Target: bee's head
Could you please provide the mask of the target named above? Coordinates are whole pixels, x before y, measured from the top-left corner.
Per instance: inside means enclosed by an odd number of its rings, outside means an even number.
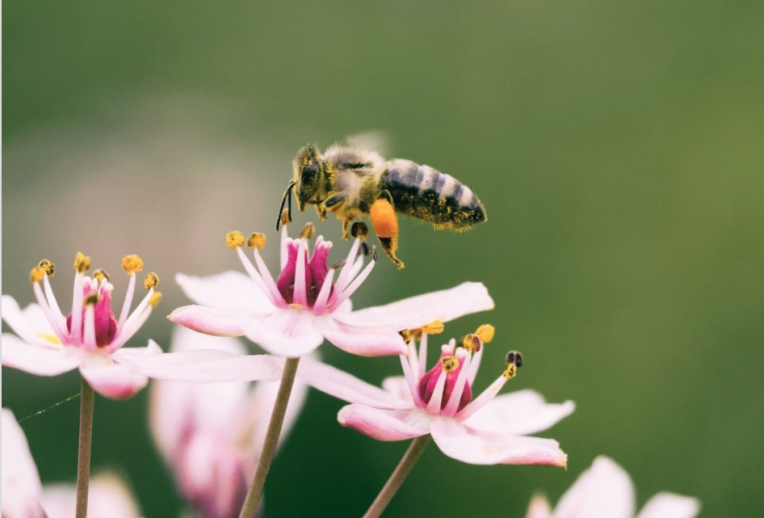
[[[324,163],[319,151],[314,145],[308,145],[300,149],[293,163],[296,186],[296,196],[298,203],[298,207],[302,211],[306,203],[314,203],[322,201],[318,197],[322,191],[325,175]]]

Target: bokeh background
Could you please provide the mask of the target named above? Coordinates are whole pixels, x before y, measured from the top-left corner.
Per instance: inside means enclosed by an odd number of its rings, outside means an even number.
[[[427,163],[466,182],[487,206],[489,222],[463,235],[435,231],[410,219],[403,223],[400,253],[408,267],[400,272],[383,260],[353,302],[358,308],[472,280],[485,282],[497,302],[494,312],[449,323],[447,333],[458,336],[487,321],[498,327],[477,382],[479,390],[500,372],[504,351],[515,347],[526,354],[526,366],[509,388],[535,388],[552,401],[575,400],[578,411],[544,435],[558,439],[570,457],[569,469],[462,465],[430,447],[390,507],[389,516],[522,516],[533,491],[544,491],[555,501],[599,453],[611,456],[627,469],[637,485],[639,505],[657,491],[669,490],[701,498],[704,516],[759,516],[764,503],[761,487],[764,308],[764,4],[756,1],[518,2],[236,2],[166,1],[33,3],[11,0],[3,2],[3,291],[25,303],[33,300],[27,272],[43,256],[62,265],[53,288],[68,294],[72,275],[66,266],[80,249],[113,274],[119,294],[126,284],[118,263],[124,254],[137,253],[162,277],[165,300],[138,338],[168,345],[172,325],[161,316],[187,301],[172,279],[175,272],[206,274],[240,267],[222,239],[227,230],[264,231],[275,241],[274,218],[296,148],[310,141],[325,147],[358,131],[383,130],[389,137],[391,155]],[[340,402],[313,391],[292,435],[276,460],[266,488],[266,516],[360,516],[405,451],[405,443],[379,443],[336,425]],[[115,468],[128,478],[147,517],[175,516],[182,504],[147,432],[147,391],[124,403],[97,398],[93,468]],[[75,479],[78,404],[76,400],[22,422],[44,482]],[[22,418],[78,392],[77,374],[47,380],[3,369],[3,403]],[[398,359],[358,359],[328,347],[324,359],[373,382],[399,372]],[[340,240],[340,225],[332,220],[319,226],[328,239]],[[296,226],[315,219],[313,212],[296,215]],[[269,246],[266,258],[275,265],[276,246]]]

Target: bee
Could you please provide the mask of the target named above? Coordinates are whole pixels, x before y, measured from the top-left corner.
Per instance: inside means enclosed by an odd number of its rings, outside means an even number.
[[[405,265],[397,256],[399,227],[397,213],[429,222],[436,229],[466,230],[487,219],[484,206],[473,192],[458,180],[431,167],[403,159],[386,160],[376,152],[351,145],[333,145],[323,153],[314,145],[308,145],[299,150],[293,162],[294,175],[282,197],[277,224],[278,229],[287,200],[291,219],[291,194],[293,190],[300,212],[308,205],[314,205],[320,219],[325,219],[330,212],[343,222],[343,239],[349,238],[353,220],[367,214],[383,249],[399,270]]]

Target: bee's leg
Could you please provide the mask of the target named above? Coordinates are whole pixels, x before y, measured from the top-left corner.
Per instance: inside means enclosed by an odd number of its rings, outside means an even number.
[[[331,192],[323,202],[324,212],[328,211],[333,212],[337,210],[340,206],[347,198],[347,194],[340,192]]]
[[[398,219],[393,206],[389,199],[389,194],[385,197],[383,192],[383,196],[377,199],[372,205],[370,212],[371,223],[383,249],[398,269],[402,269],[405,265],[396,255],[396,251],[398,247],[398,236],[399,232]]]
[[[322,204],[318,204],[314,206],[316,207],[315,208],[320,221],[322,221],[326,219],[326,209],[324,205]]]
[[[343,220],[343,240],[348,240],[350,236],[350,231],[352,222],[355,218],[355,214],[348,212],[345,216]]]

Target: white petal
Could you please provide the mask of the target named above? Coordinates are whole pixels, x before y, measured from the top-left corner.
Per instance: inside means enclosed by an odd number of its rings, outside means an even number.
[[[149,379],[144,375],[128,367],[112,362],[110,358],[104,359],[91,356],[85,359],[79,369],[82,375],[96,392],[107,398],[118,400],[128,399],[132,397],[145,387]]]
[[[343,324],[342,321],[347,315],[329,315],[316,321],[320,324],[321,332],[329,342],[349,353],[364,356],[400,355],[406,353],[407,349],[404,341],[400,334],[390,329],[365,327]]]
[[[313,351],[323,343],[324,339],[315,320],[323,317],[316,317],[307,311],[288,308],[289,309],[277,309],[270,317],[251,321],[244,327],[245,335],[251,340],[273,355],[289,357],[300,357]]]
[[[98,474],[91,479],[88,498],[88,516],[92,518],[138,518],[140,514],[131,492],[122,479],[115,474],[107,472]],[[46,485],[43,491],[42,503],[48,518],[72,518],[76,503],[76,485],[62,483]]]
[[[417,420],[413,414],[419,410],[392,410],[380,409],[358,404],[351,404],[342,408],[338,415],[338,421],[343,425],[351,428],[377,440],[384,441],[397,441],[415,438],[427,434],[429,419]]]
[[[20,338],[28,343],[49,346],[59,341],[57,336],[46,317],[41,307],[35,303],[31,303],[22,311],[13,297],[6,295],[2,295],[2,318]]]
[[[224,310],[237,311],[245,310],[256,313],[268,313],[274,308],[267,295],[262,292],[248,276],[241,272],[235,271],[228,271],[219,274],[203,277],[191,276],[176,274],[176,281],[181,287],[186,295],[198,305]]]
[[[696,498],[688,497],[666,492],[655,495],[647,502],[637,517],[638,518],[694,518],[700,511],[700,503]]]
[[[448,418],[434,420],[429,428],[434,440],[444,454],[466,463],[482,465],[502,464],[549,465],[565,467],[567,462],[567,456],[559,447],[558,443],[554,440],[523,436],[485,437],[469,431],[460,423]]]
[[[494,303],[483,283],[467,282],[453,288],[429,293],[404,299],[387,305],[369,308],[352,312],[353,321],[356,325],[373,326],[384,326],[399,331],[405,329],[415,329],[437,320],[446,322],[468,314],[493,309]]]
[[[30,344],[11,334],[2,334],[2,365],[40,376],[56,376],[75,369],[80,363],[82,358],[82,349],[70,346],[61,346],[53,348]]]
[[[404,376],[392,376],[384,379],[382,383],[382,388],[387,392],[394,396],[394,397],[405,401],[412,398],[412,397],[408,382]]]
[[[628,475],[623,469],[610,459],[603,456],[596,458],[591,468],[581,474],[575,483],[563,496],[555,509],[554,518],[631,518],[634,514],[634,488]]]
[[[7,518],[42,518],[43,514],[39,505],[39,499],[42,491],[39,475],[30,451],[28,443],[24,433],[10,410],[2,409],[2,517]]]
[[[575,408],[574,403],[570,401],[560,404],[548,404],[541,395],[532,390],[524,390],[496,397],[464,422],[468,429],[482,433],[488,433],[516,435],[527,435],[546,430],[565,417],[571,414]]]
[[[180,307],[174,310],[168,317],[170,321],[198,332],[215,336],[227,336],[232,337],[244,335],[244,326],[249,317],[246,313],[239,311],[224,310],[202,306],[192,305]]]
[[[532,499],[527,512],[524,518],[552,518],[552,511],[549,502],[545,496],[536,494]]]
[[[410,397],[406,399],[399,398],[394,395],[336,368],[313,359],[304,357],[299,366],[297,376],[315,388],[327,394],[351,403],[357,403],[384,409],[402,409],[413,408],[413,403]]]

